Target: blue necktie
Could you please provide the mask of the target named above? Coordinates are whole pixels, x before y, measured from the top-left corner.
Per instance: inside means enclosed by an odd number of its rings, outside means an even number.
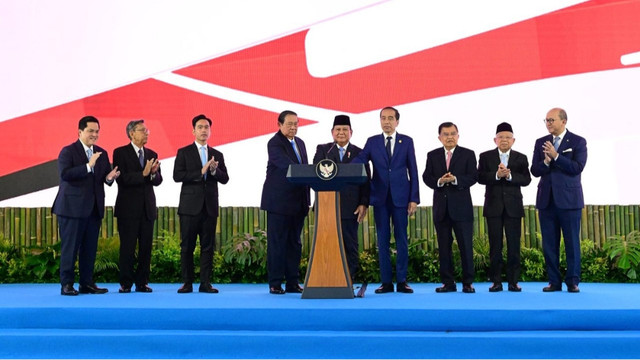
[[[344,154],[345,150],[343,147],[339,147],[339,151],[340,161],[344,160],[343,159]]]
[[[203,146],[201,146],[200,149],[200,155],[203,168],[207,161],[206,148]],[[205,172],[204,177],[206,180],[207,176],[207,172]]]
[[[508,154],[504,153],[502,153],[500,154],[501,160],[501,162],[505,167],[508,166]]]
[[[558,150],[560,143],[560,137],[555,137],[553,141],[553,145],[556,151]]]
[[[392,155],[391,146],[391,142],[393,138],[390,136],[389,136],[385,139],[387,139],[386,147],[386,151],[389,159],[391,159]]]
[[[88,160],[90,160],[93,154],[93,152],[91,148],[89,148],[89,150],[88,148],[86,152],[87,154]],[[92,174],[94,172],[94,168],[92,167],[91,166],[91,170]]]
[[[294,151],[299,163],[301,163],[301,158],[296,146],[294,140],[292,140],[290,141]]]
[[[144,158],[142,149],[139,149],[138,153],[138,157],[139,161],[141,167],[144,168]]]

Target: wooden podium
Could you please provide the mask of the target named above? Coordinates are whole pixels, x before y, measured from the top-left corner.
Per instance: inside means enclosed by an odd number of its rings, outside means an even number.
[[[364,183],[368,178],[363,164],[337,164],[331,160],[326,159],[315,165],[290,165],[288,170],[287,177],[290,182],[308,185],[316,191],[315,204],[315,231],[311,249],[302,298],[307,299],[330,298],[345,299],[354,297],[351,279],[346,259],[341,228],[340,197],[339,190],[347,184]]]

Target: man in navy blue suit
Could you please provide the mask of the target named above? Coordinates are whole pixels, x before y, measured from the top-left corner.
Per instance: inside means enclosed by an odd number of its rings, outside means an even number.
[[[454,276],[452,249],[453,238],[452,230],[455,234],[461,256],[463,292],[468,293],[474,293],[475,289],[472,285],[474,278],[473,253],[473,206],[469,188],[478,181],[475,153],[471,150],[458,145],[459,134],[457,126],[450,122],[445,122],[438,127],[439,139],[444,146],[430,151],[427,155],[426,167],[423,176],[424,183],[434,190],[433,199],[433,218],[437,236],[440,265],[440,273],[443,286],[436,288],[436,292],[440,293],[457,291]]]
[[[373,175],[370,185],[371,189],[370,203],[374,208],[374,216],[376,225],[380,267],[382,285],[374,292],[379,293],[394,292],[390,251],[390,243],[391,231],[390,221],[392,220],[397,252],[396,265],[396,291],[404,293],[413,293],[412,289],[407,282],[408,256],[408,240],[407,235],[408,217],[415,213],[419,200],[419,185],[413,138],[397,133],[396,128],[399,123],[400,112],[392,107],[384,107],[380,113],[380,122],[383,133],[369,138],[360,154],[354,159],[353,163],[367,163],[371,161],[373,168]]]
[[[299,269],[302,245],[300,238],[305,218],[309,212],[310,196],[309,186],[294,185],[285,178],[290,164],[308,164],[307,152],[304,142],[297,136],[298,118],[295,112],[287,110],[279,114],[278,119],[279,131],[268,141],[268,159],[266,177],[263,187],[261,202],[261,209],[267,211],[267,261],[269,288],[271,294],[284,294],[281,281],[286,280],[286,292],[293,293],[302,293],[303,289],[299,284]]]
[[[581,174],[586,164],[587,158],[587,148],[585,139],[567,130],[566,125],[568,118],[564,109],[554,108],[548,112],[544,121],[549,134],[536,140],[531,168],[532,175],[540,178],[536,201],[542,235],[543,249],[549,280],[549,285],[543,288],[544,292],[562,291],[562,278],[559,268],[559,257],[560,235],[561,231],[564,239],[567,265],[565,280],[568,292],[579,293],[580,272],[581,268],[580,247],[580,230],[582,209],[584,205],[583,193],[581,183]]]
[[[100,126],[97,118],[90,116],[86,116],[79,120],[78,129],[78,140],[62,149],[58,158],[58,167],[60,179],[59,190],[52,208],[52,212],[57,215],[61,239],[60,270],[61,294],[74,296],[79,293],[98,294],[107,293],[107,288],[98,288],[93,279],[94,264],[96,256],[99,231],[104,213],[104,183],[110,186],[120,173],[116,166],[112,171],[107,152],[95,144],[99,137]],[[74,287],[75,275],[74,270],[76,259],[79,263],[79,292]]]

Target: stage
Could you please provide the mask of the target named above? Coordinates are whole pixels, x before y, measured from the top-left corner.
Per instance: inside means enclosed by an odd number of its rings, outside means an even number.
[[[522,293],[488,293],[489,283],[477,283],[475,295],[462,293],[460,284],[456,293],[437,294],[434,290],[440,284],[412,284],[415,294],[373,294],[378,284],[370,284],[364,298],[341,300],[325,300],[301,299],[299,294],[270,295],[266,284],[242,284],[214,285],[220,290],[220,294],[177,294],[178,284],[150,284],[154,293],[118,294],[118,284],[99,284],[109,289],[109,294],[61,297],[59,284],[0,284],[0,357],[5,358],[636,358],[640,357],[640,284],[580,284],[581,293],[542,293],[543,283],[521,283]]]

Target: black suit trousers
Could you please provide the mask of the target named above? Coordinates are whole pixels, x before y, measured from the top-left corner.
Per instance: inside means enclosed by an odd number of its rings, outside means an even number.
[[[354,281],[359,265],[359,256],[358,231],[359,224],[355,218],[350,218],[346,219],[344,217],[341,221],[341,226],[343,238],[343,243],[348,266],[352,282]]]
[[[135,282],[136,286],[146,285],[149,281],[154,220],[148,220],[146,216],[139,218],[118,217],[118,228],[120,236],[120,245],[119,262],[120,272],[119,281],[122,286],[129,287]],[[138,262],[136,270],[134,271],[136,244],[138,247]]]
[[[209,215],[205,204],[199,214],[194,216],[184,214],[180,215],[181,237],[181,270],[183,282],[190,284],[194,282],[194,253],[197,240],[199,237],[201,254],[200,257],[200,283],[210,283],[212,271],[213,255],[215,244],[215,236],[217,224],[217,217]]]
[[[517,283],[520,275],[521,267],[520,249],[521,221],[520,217],[517,218],[509,217],[505,210],[501,216],[493,217],[487,217],[488,232],[490,249],[490,266],[489,277],[492,282],[501,282],[502,278],[503,256],[502,257],[503,243],[503,230],[506,238],[507,248],[507,266],[506,270],[507,276],[507,281],[511,284]]]
[[[284,278],[287,284],[293,286],[299,283],[299,268],[301,257],[301,252],[302,246],[300,237],[304,222],[305,214],[293,215],[283,215],[271,212],[267,212],[267,259],[268,279],[270,287],[280,287]]]
[[[469,284],[473,283],[475,273],[473,263],[473,246],[472,242],[473,230],[473,221],[453,221],[447,215],[443,220],[434,222],[436,231],[439,250],[440,272],[442,283],[446,285],[451,285],[455,284],[454,269],[454,265],[452,253],[453,233],[455,233],[461,258],[462,272],[462,280],[463,284]]]

